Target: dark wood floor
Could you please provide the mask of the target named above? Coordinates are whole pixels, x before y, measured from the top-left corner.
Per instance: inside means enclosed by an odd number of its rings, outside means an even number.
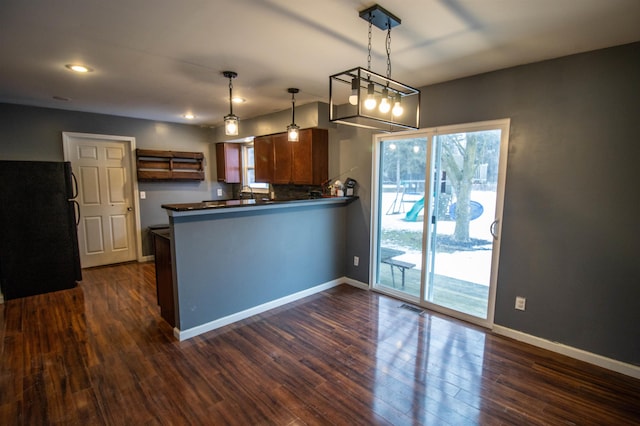
[[[93,425],[192,424],[196,425],[385,424],[472,425],[541,424],[619,425],[640,423],[640,381],[497,336],[477,328],[437,315],[417,313],[400,307],[399,301],[344,285],[181,343],[174,340],[171,327],[160,318],[156,305],[153,264],[130,264],[84,271],[84,282],[76,289],[10,301],[0,308],[0,425],[35,425],[56,424]]]

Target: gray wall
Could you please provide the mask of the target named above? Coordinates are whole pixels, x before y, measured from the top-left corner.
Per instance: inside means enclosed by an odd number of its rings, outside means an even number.
[[[214,214],[172,218],[175,255],[175,273],[177,277],[179,329],[183,331],[268,302],[326,283],[344,276],[343,260],[345,255],[345,241],[346,207],[342,205],[316,206],[274,208],[266,210],[251,207],[236,213],[222,213],[218,210]]]
[[[640,179],[640,116],[640,78],[640,43],[628,45],[494,72],[423,88],[421,125],[425,127],[511,117],[510,146],[496,312],[496,324],[640,366],[640,261],[640,227],[637,217],[640,195],[636,187]],[[176,146],[207,153],[208,131],[196,127],[109,116],[0,104],[0,159],[62,160],[61,131],[67,131],[135,136],[139,148],[172,149]],[[330,130],[330,177],[357,167],[346,175],[359,181],[359,200],[347,206],[345,269],[347,276],[368,283],[372,132],[343,126]],[[141,204],[143,227],[166,219],[159,204],[213,197],[217,183],[211,181],[211,166],[207,171],[207,182],[198,184],[140,184],[147,193],[147,202]],[[524,313],[513,309],[515,295],[527,296],[527,309]],[[360,256],[360,267],[352,266],[352,256]]]
[[[166,203],[191,202],[217,198],[217,187],[227,189],[224,184],[218,184],[215,166],[215,153],[210,148],[210,130],[190,125],[185,125],[113,116],[8,104],[0,104],[0,159],[6,160],[51,161],[63,161],[62,132],[76,132],[136,137],[136,148],[203,152],[206,157],[205,182],[195,182],[168,183],[160,182],[141,182],[138,190],[146,192],[146,200],[140,200],[140,212],[144,255],[153,254],[146,229],[150,225],[169,222],[166,213],[159,205]]]
[[[511,117],[511,127],[495,319],[496,324],[632,364],[640,365],[640,224],[637,216],[640,205],[640,80],[640,43],[627,45],[503,70],[422,88],[421,127],[429,127]],[[349,238],[347,256],[369,250],[369,229],[364,225],[370,210],[370,200],[361,199],[362,212],[348,218]],[[350,139],[351,146],[342,149],[341,164],[371,163],[371,138]],[[367,265],[346,270],[350,277],[364,281]],[[523,312],[514,310],[515,295],[527,297],[527,309]],[[363,186],[370,187],[370,178],[363,172],[358,179]]]

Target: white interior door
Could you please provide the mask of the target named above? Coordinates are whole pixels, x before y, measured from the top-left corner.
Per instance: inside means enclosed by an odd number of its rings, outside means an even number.
[[[80,215],[78,234],[81,263],[83,268],[136,260],[136,235],[133,197],[134,193],[131,162],[133,146],[135,142],[133,138],[71,133],[63,133],[65,160],[70,161],[78,182],[78,202],[80,206]]]

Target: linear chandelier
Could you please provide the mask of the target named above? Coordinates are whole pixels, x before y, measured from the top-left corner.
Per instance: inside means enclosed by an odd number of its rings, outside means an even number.
[[[342,124],[391,132],[406,129],[418,129],[419,125],[420,90],[414,88],[391,78],[391,28],[400,24],[401,20],[377,4],[360,12],[359,16],[369,23],[368,40],[368,65],[367,69],[360,67],[353,68],[330,76],[330,121]],[[372,29],[374,25],[378,28],[387,32],[386,40],[387,70],[386,76],[371,71],[371,49]]]

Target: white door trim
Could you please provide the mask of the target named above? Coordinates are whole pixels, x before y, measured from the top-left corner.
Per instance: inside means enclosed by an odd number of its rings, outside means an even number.
[[[109,135],[69,132],[62,132],[63,140],[64,161],[71,161],[70,140],[74,138],[96,139],[123,142],[127,145],[129,150],[130,168],[132,175],[130,182],[131,193],[133,198],[134,208],[134,227],[136,250],[136,257],[138,262],[143,262],[145,259],[142,253],[141,227],[139,199],[138,182],[134,175],[136,168],[135,156],[136,144],[135,137]]]
[[[495,214],[496,223],[495,230],[497,235],[501,237],[508,153],[508,144],[510,133],[510,118],[500,119],[443,126],[395,132],[391,134],[379,133],[372,136],[373,147],[371,181],[371,197],[372,203],[370,221],[371,225],[370,240],[369,289],[414,303],[429,309],[490,329],[494,328],[495,304],[501,238],[494,242],[491,264],[491,279],[488,298],[487,315],[486,319],[476,317],[426,301],[423,287],[418,298],[399,291],[374,285],[378,279],[376,271],[378,260],[377,248],[378,240],[378,215],[380,207],[378,200],[378,196],[381,190],[379,182],[380,166],[380,141],[421,137],[427,139],[429,148],[427,150],[430,157],[432,138],[440,134],[489,130],[497,128],[501,130],[500,157],[498,176],[497,200]],[[426,175],[426,187],[431,188],[431,174]],[[422,269],[421,283],[425,282],[425,268]],[[427,224],[425,220],[423,232],[423,236],[427,236]],[[426,250],[425,240],[423,244],[423,256]],[[429,156],[427,165],[432,163]]]

